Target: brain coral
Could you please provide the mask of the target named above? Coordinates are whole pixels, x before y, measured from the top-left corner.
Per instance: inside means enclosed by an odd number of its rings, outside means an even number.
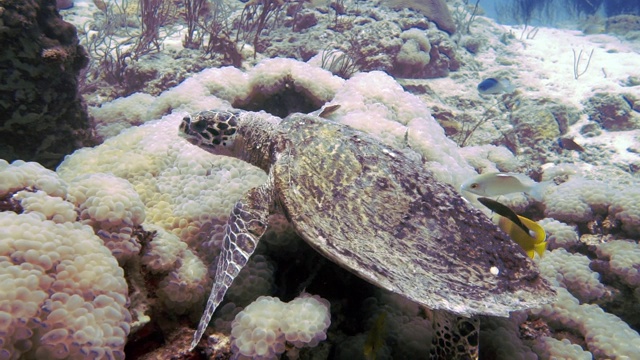
[[[543,200],[545,207],[545,216],[564,222],[573,223],[587,222],[593,219],[593,215],[597,213],[601,214],[606,213],[608,208],[611,203],[611,197],[613,193],[609,186],[605,182],[594,180],[588,180],[578,177],[574,177],[568,181],[552,188],[554,190],[545,192]]]
[[[127,129],[117,136],[109,139],[99,146],[79,150],[67,157],[58,169],[58,175],[72,183],[76,177],[109,172],[114,176],[100,175],[94,179],[119,184],[123,193],[131,194],[129,206],[130,215],[123,213],[106,221],[130,221],[135,225],[143,219],[147,222],[161,226],[192,246],[207,246],[211,230],[225,223],[230,207],[249,189],[263,183],[267,177],[264,172],[241,161],[226,157],[212,155],[193,146],[178,137],[177,127],[185,113],[176,113],[157,121],[149,122],[139,127]],[[213,258],[219,246],[213,244],[207,253]],[[119,206],[112,209],[114,215],[123,208]],[[109,206],[117,206],[115,201]]]
[[[330,317],[328,301],[317,296],[304,294],[288,303],[283,303],[278,298],[262,296],[238,313],[232,324],[232,350],[236,358],[247,359],[276,359],[286,350],[285,341],[298,348],[307,346],[314,347],[321,341],[326,340],[326,331],[330,323]]]
[[[556,249],[542,257],[539,263],[542,275],[555,285],[558,293],[558,297],[555,303],[545,305],[537,309],[529,310],[533,315],[541,317],[554,329],[570,329],[583,337],[587,348],[596,359],[635,358],[637,350],[640,346],[640,335],[621,319],[613,314],[605,312],[600,306],[587,302],[596,300],[606,291],[605,287],[598,281],[600,276],[589,268],[589,259],[583,255],[569,253],[563,249]],[[616,263],[612,267],[629,265],[628,257],[633,259],[636,254],[632,251],[630,256],[621,255],[619,260],[614,254],[622,249],[630,250],[636,248],[638,244],[620,246],[607,244],[598,248],[598,255],[605,257],[610,257],[611,261]],[[553,344],[546,344],[546,351],[550,351]]]
[[[341,105],[340,109],[331,115],[332,119],[377,136],[384,142],[401,149],[412,149],[424,158],[427,167],[441,180],[458,186],[468,177],[474,175],[473,170],[459,154],[456,144],[446,137],[442,128],[431,115],[428,106],[418,97],[407,92],[390,76],[380,71],[361,73],[346,81],[316,66],[290,59],[265,59],[246,72],[230,67],[204,70],[175,87],[152,99],[145,96],[143,100],[149,106],[146,114],[137,104],[132,112],[118,108],[131,106],[140,95],[135,95],[106,104],[92,112],[101,128],[121,128],[133,123],[155,119],[174,110],[164,119],[176,119],[178,111],[191,111],[236,108],[254,111],[265,110],[277,116],[284,117],[292,112],[311,112],[328,103]],[[110,167],[115,167],[114,174],[130,181],[139,193],[143,190],[130,178],[162,168],[168,171],[175,161],[180,161],[180,172],[173,173],[174,179],[185,172],[191,180],[196,169],[184,169],[190,161],[200,168],[199,176],[208,170],[212,175],[223,160],[210,161],[211,157],[197,153],[202,151],[176,141],[176,130],[166,123],[158,122],[150,128],[123,133],[106,141],[100,148],[100,160],[91,161],[86,157],[96,153],[83,149],[74,153],[75,161],[66,160],[61,167],[66,180],[69,167],[83,166],[81,162],[91,166],[102,164],[99,169],[78,168],[78,172],[108,172]],[[240,168],[239,161],[230,161],[227,167]],[[197,182],[181,188],[188,189],[204,182]],[[144,188],[153,188],[153,184],[146,184]],[[203,159],[210,165],[201,164]]]
[[[611,215],[613,216],[622,223],[622,227],[629,236],[640,236],[640,189],[637,187],[632,187],[621,191],[616,192],[612,200],[612,205],[609,210]]]
[[[67,199],[77,205],[80,222],[92,226],[96,234],[104,240],[105,244],[120,262],[137,254],[140,250],[140,244],[131,236],[135,227],[139,226],[145,218],[145,208],[137,193],[128,181],[109,174],[88,174],[74,179],[70,184]]]
[[[58,358],[81,359],[106,357],[124,360],[124,346],[129,330],[130,313],[127,309],[127,286],[123,271],[109,251],[89,227],[76,222],[56,223],[46,219],[43,214],[36,212],[21,214],[2,212],[0,218],[0,285],[3,290],[0,294],[0,357],[4,359],[33,358]]]
[[[27,188],[33,190],[41,190],[51,196],[64,197],[67,193],[67,184],[54,172],[35,162],[25,162],[18,159],[10,164],[5,160],[0,159],[0,196],[4,196],[11,193]]]
[[[640,285],[640,245],[634,241],[614,240],[597,246],[597,254],[599,258],[608,260],[610,271],[621,278],[623,282],[637,289]],[[640,301],[640,292],[636,292],[636,296]]]
[[[579,235],[576,230],[575,227],[553,219],[547,218],[537,221],[544,229],[547,235],[548,250],[552,250],[558,248],[562,248],[569,249],[579,244]]]
[[[24,212],[25,213],[36,212],[44,215],[46,219],[51,220],[57,223],[71,222],[75,221],[78,215],[73,204],[60,198],[61,197],[50,196],[43,191],[38,190],[34,192],[24,190],[16,193],[12,199],[19,200]]]

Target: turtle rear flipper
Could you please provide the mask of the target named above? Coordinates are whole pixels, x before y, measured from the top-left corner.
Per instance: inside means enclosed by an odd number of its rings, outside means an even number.
[[[474,316],[469,318],[457,315],[450,312],[439,310],[433,310],[432,321],[435,332],[430,353],[430,360],[477,360],[479,355],[479,339],[480,321],[478,317]]]
[[[234,280],[246,264],[256,248],[267,227],[269,214],[272,209],[269,205],[273,203],[272,178],[270,174],[268,181],[264,185],[252,189],[240,200],[234,206],[226,225],[223,241],[222,250],[218,258],[214,282],[205,310],[201,318],[190,347],[191,351],[196,347],[207,327],[215,310],[222,301],[225,294]]]

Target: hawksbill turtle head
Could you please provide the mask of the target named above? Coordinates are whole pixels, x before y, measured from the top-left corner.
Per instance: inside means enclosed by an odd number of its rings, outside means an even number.
[[[238,129],[240,112],[236,111],[201,111],[184,117],[180,125],[180,134],[191,143],[212,153],[216,154],[236,157],[237,146],[241,141],[241,135],[238,134]]]
[[[268,171],[275,158],[276,153],[282,150],[282,133],[279,129],[280,119],[265,113],[255,113],[236,110],[207,110],[188,115],[184,117],[179,127],[180,135],[193,144],[213,154],[234,157],[252,164]]]

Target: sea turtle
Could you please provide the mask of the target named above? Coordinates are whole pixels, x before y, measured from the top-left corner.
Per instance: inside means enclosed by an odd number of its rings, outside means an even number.
[[[214,285],[191,346],[196,346],[228,289],[255,249],[268,224],[268,215],[279,212],[284,214],[302,238],[325,257],[377,286],[399,294],[434,311],[438,343],[431,357],[444,359],[477,357],[478,314],[508,316],[510,311],[536,307],[551,301],[555,293],[520,247],[508,238],[482,213],[468,205],[453,187],[435,179],[421,162],[363,132],[318,116],[295,113],[282,120],[264,113],[212,110],[186,115],[180,126],[181,133],[188,141],[211,153],[235,157],[253,164],[269,174],[266,183],[251,190],[233,206],[225,231],[222,251],[218,259]]]

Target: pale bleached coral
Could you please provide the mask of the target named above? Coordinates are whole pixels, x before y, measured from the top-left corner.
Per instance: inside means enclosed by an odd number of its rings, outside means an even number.
[[[598,167],[562,164],[555,166],[547,167],[544,172],[543,179],[561,178],[567,181],[554,188],[545,195],[544,202],[546,207],[545,215],[554,219],[570,223],[578,223],[594,220],[596,215],[608,215],[610,220],[617,220],[627,235],[633,237],[640,235],[640,192],[637,179],[627,173],[615,168],[602,166]]]
[[[56,173],[35,162],[25,162],[18,159],[10,164],[6,161],[0,158],[0,197],[23,189],[41,190],[51,196],[55,196],[63,198],[66,196],[67,186],[66,182],[59,177]]]
[[[161,94],[150,104],[148,109],[149,119],[157,119],[174,111],[189,111],[189,112],[209,109],[214,108],[226,109],[230,107],[230,104],[213,95],[207,87],[205,81],[211,79],[211,77],[206,77],[200,78],[199,74],[196,74],[175,87],[166,91]],[[221,78],[225,78],[225,73],[219,72]],[[245,85],[247,82],[243,82],[238,85]],[[211,70],[204,70],[206,72]]]
[[[547,253],[539,261],[539,265],[542,273],[548,277],[553,277],[558,284],[566,289],[581,302],[590,302],[598,299],[605,295],[607,291],[606,287],[600,282],[600,274],[592,270],[589,265],[591,261],[587,256],[578,253],[572,254],[561,248]]]
[[[361,73],[346,81],[316,66],[290,59],[265,59],[245,73],[233,68],[209,69],[193,76],[173,89],[168,90],[151,102],[147,117],[156,118],[175,110],[192,111],[214,109],[228,109],[231,103],[238,107],[255,106],[256,97],[264,100],[283,91],[293,90],[305,101],[318,108],[328,102],[342,106],[331,118],[377,136],[384,142],[400,149],[410,148],[422,155],[428,168],[432,170],[439,179],[457,186],[474,173],[459,154],[456,144],[446,137],[443,130],[432,117],[426,104],[417,97],[404,91],[393,78],[382,72]],[[126,153],[122,161],[139,166],[149,157],[133,153]],[[119,143],[132,135],[119,135]],[[97,119],[98,123],[114,121],[109,117],[103,120]],[[135,112],[131,117],[140,118]],[[130,149],[138,147],[130,143]],[[123,175],[113,172],[117,176]]]
[[[232,324],[232,351],[238,359],[277,359],[285,350],[285,341],[298,348],[305,347],[315,347],[320,342],[326,339],[326,331],[331,322],[328,302],[320,297],[304,294],[288,303],[283,303],[277,298],[262,296],[238,313]]]
[[[143,226],[144,230],[152,233],[152,239],[145,247],[141,257],[141,263],[148,268],[151,273],[159,273],[168,272],[174,269],[183,252],[188,248],[187,244],[183,242],[175,235],[166,231],[165,229],[157,225],[144,223]]]
[[[56,223],[45,219],[41,213],[17,214],[3,211],[0,215],[0,226],[3,230],[0,234],[0,286],[3,290],[0,294],[0,355],[7,359],[17,359],[28,354],[35,358],[57,358],[84,359],[88,357],[124,359],[124,346],[129,330],[130,315],[127,309],[127,284],[122,270],[110,252],[88,226],[75,222]]]
[[[283,91],[287,86],[296,92],[301,94],[318,108],[333,98],[340,87],[344,84],[344,80],[328,71],[312,65],[292,59],[281,58],[279,59],[267,59],[260,62],[248,72],[249,82],[249,87],[253,93],[259,93],[261,97],[269,97]],[[242,99],[236,99],[236,102],[242,102]]]
[[[610,271],[617,276],[626,284],[635,289],[640,288],[640,245],[634,241],[614,240],[609,242],[601,244],[597,248],[596,253],[600,259],[608,261]],[[637,296],[640,301],[640,292]]]
[[[611,201],[612,205],[609,210],[611,216],[622,223],[622,228],[627,234],[627,235],[635,237],[640,236],[640,188],[636,187],[629,187],[614,194]]]
[[[212,227],[224,224],[232,205],[248,190],[263,183],[266,179],[266,175],[263,171],[244,162],[232,158],[212,155],[188,143],[179,137],[177,130],[184,113],[179,113],[168,116],[162,120],[147,123],[139,127],[131,128],[95,147],[82,149],[67,157],[58,169],[59,176],[70,180],[83,174],[110,173],[129,182],[143,203],[147,222],[159,225],[176,235],[183,241],[193,245],[209,240]],[[212,245],[210,255],[214,258],[218,249]]]
[[[569,360],[592,360],[593,356],[590,352],[586,351],[576,344],[571,343],[568,339],[559,340],[548,336],[543,336],[536,341],[532,348],[538,355],[542,359]]]
[[[159,297],[168,309],[178,314],[182,314],[192,309],[193,305],[203,305],[203,301],[205,296],[205,290],[209,284],[207,277],[207,268],[201,260],[190,250],[186,249],[182,253],[176,264],[176,268],[160,281],[157,292]]]
[[[319,67],[291,59],[265,59],[246,72],[233,67],[206,69],[156,97],[138,93],[104,104],[99,108],[90,109],[95,117],[99,134],[105,137],[112,136],[126,127],[156,119],[175,111],[196,111],[214,109],[229,109],[232,103],[242,107],[254,102],[256,98],[266,98],[286,90],[294,90],[318,108],[331,99],[344,80]]]
[[[547,235],[547,246],[550,251],[557,248],[571,249],[579,244],[579,235],[575,227],[554,219],[549,218],[545,218],[538,221],[538,224],[542,226]]]
[[[103,138],[111,137],[116,135],[122,130],[134,125],[138,125],[153,118],[149,114],[149,107],[155,99],[152,95],[141,93],[135,93],[127,97],[119,98],[107,103],[103,104],[99,107],[89,107],[91,115],[100,120],[96,125],[96,131],[97,135]]]
[[[541,317],[553,328],[562,329],[569,328],[583,336],[588,350],[596,358],[633,358],[640,346],[640,335],[618,317],[605,311],[597,305],[584,302],[594,300],[604,294],[607,289],[598,281],[599,275],[590,270],[588,258],[582,255],[569,253],[562,249],[557,249],[545,255],[539,262],[541,274],[557,287],[558,296],[556,302],[529,311],[533,315]]]
[[[425,31],[416,28],[412,28],[403,32],[399,37],[404,41],[396,57],[396,65],[393,70],[404,76],[411,77],[420,73],[431,60],[430,52],[431,48],[431,45]]]
[[[109,174],[98,173],[81,176],[70,182],[67,198],[77,206],[80,221],[92,227],[97,235],[104,240],[105,244],[119,261],[123,261],[137,255],[140,250],[140,244],[132,235],[135,229],[145,220],[145,207],[136,192],[128,181]]]
[[[563,287],[557,288],[558,298],[553,304],[545,305],[539,309],[531,310],[532,314],[542,317],[552,328],[570,328],[583,336],[588,349],[596,359],[626,358],[631,359],[637,355],[637,350],[640,346],[640,335],[627,324],[615,315],[606,312],[598,306],[593,304],[582,304]]]
[[[519,165],[517,159],[512,152],[503,146],[497,146],[490,144],[483,145],[469,146],[460,148],[460,153],[463,157],[478,173],[499,172],[516,172]]]
[[[561,221],[569,223],[584,223],[592,220],[595,214],[606,214],[609,206],[611,204],[612,190],[606,183],[595,180],[587,180],[579,177],[575,177],[557,186],[550,186],[548,191],[544,194],[543,201],[545,208],[545,216]]]
[[[71,222],[75,222],[78,216],[74,204],[71,203],[59,197],[49,195],[43,191],[39,190],[35,191],[35,192],[23,190],[16,193],[13,197],[13,199],[20,201],[24,213],[36,212],[42,214],[47,219],[57,223]]]

